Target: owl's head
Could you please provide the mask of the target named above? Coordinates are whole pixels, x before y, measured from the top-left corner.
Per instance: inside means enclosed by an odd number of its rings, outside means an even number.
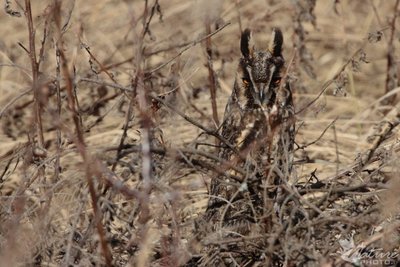
[[[239,66],[237,80],[238,85],[246,91],[244,93],[248,99],[249,103],[255,104],[264,107],[271,105],[275,101],[276,91],[280,84],[281,80],[281,73],[284,66],[284,60],[282,56],[282,51],[283,37],[282,33],[278,28],[274,28],[272,34],[269,46],[262,50],[255,50],[251,40],[251,32],[248,28],[242,33],[241,38],[240,47],[242,55]]]

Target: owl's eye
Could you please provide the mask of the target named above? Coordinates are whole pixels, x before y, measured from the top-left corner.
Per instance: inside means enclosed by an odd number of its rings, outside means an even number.
[[[247,86],[250,82],[248,79],[244,78],[242,78],[242,80],[243,84]]]

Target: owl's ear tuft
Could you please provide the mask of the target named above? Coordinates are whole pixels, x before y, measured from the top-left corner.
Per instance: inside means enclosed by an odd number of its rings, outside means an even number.
[[[246,58],[247,58],[251,57],[252,51],[253,50],[251,46],[251,33],[250,29],[246,29],[242,32],[241,37],[240,48],[243,56]]]
[[[278,28],[273,28],[272,35],[272,37],[268,48],[272,55],[277,57],[282,55],[283,36],[283,35],[280,29]]]

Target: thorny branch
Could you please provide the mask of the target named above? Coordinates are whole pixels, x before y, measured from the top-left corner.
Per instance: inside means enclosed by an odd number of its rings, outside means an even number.
[[[177,152],[181,153],[185,155],[192,156],[196,155],[207,159],[212,160],[220,164],[218,169],[213,165],[200,160],[191,158],[190,161],[193,163],[214,171],[220,174],[231,178],[239,182],[242,182],[242,178],[226,173],[224,168],[221,168],[221,165],[226,166],[230,168],[240,174],[244,175],[246,172],[245,170],[239,167],[212,154],[208,153],[204,151],[193,149],[186,149],[182,148],[176,149],[167,149],[159,147],[151,147],[150,149],[152,153],[158,154],[164,156],[168,154],[175,155],[179,154]],[[142,148],[138,146],[124,146],[120,154],[121,158],[126,156],[132,153],[140,152]],[[115,148],[109,148],[104,151],[111,151],[115,150]],[[181,158],[177,157],[182,161],[185,162],[186,160],[185,158]]]
[[[394,8],[394,14],[392,19],[390,23],[390,34],[388,42],[387,63],[387,67],[385,87],[386,93],[390,92],[392,90],[399,85],[398,69],[398,63],[396,62],[395,51],[395,47],[393,43],[396,29],[396,21],[399,15],[400,11],[399,6],[400,8],[400,0],[396,0]],[[394,103],[396,98],[396,94],[389,99],[388,99],[383,103]]]
[[[188,116],[174,107],[174,106],[165,101],[160,97],[153,93],[150,96],[170,109],[187,121],[202,130],[206,133],[217,138],[230,148],[235,149],[233,145],[229,143],[229,141],[219,134],[217,130],[210,129],[201,124],[189,116]],[[84,77],[80,78],[79,78],[78,82],[80,81],[94,83],[118,89],[129,92],[131,92],[134,90],[130,87],[126,87],[118,84],[108,83],[101,80],[97,80],[88,78],[82,78]]]
[[[319,137],[314,140],[313,141],[306,144],[298,147],[297,150],[300,150],[312,145],[319,141],[325,134],[330,127],[336,122],[338,118],[335,118],[322,132]]]
[[[56,28],[58,36],[56,46],[59,53],[62,73],[66,82],[66,88],[68,104],[75,127],[76,133],[75,143],[79,153],[84,161],[85,171],[87,181],[94,215],[94,220],[100,239],[100,243],[106,266],[112,266],[112,256],[107,243],[105,231],[102,224],[102,213],[98,205],[98,199],[93,179],[96,171],[92,165],[95,165],[95,160],[91,158],[86,148],[82,130],[78,111],[76,109],[73,81],[69,70],[68,61],[64,51],[62,34],[61,29],[61,1],[55,0],[54,5],[54,19],[57,27]]]
[[[43,134],[41,102],[41,96],[39,80],[39,64],[37,60],[36,53],[35,38],[35,34],[36,30],[34,28],[32,15],[31,4],[30,0],[25,0],[25,16],[27,20],[29,35],[29,54],[31,62],[32,74],[32,86],[34,94],[35,103],[34,108],[35,119],[36,125],[35,124],[38,137],[38,143],[40,148],[44,148],[44,138]]]
[[[336,73],[332,78],[323,84],[322,88],[316,97],[307,104],[294,113],[297,115],[303,112],[317,101],[322,95],[329,87],[329,86],[335,82],[348,65],[352,63],[354,58],[357,57],[355,56],[361,52],[362,52],[362,48],[360,48],[356,50],[356,51],[347,61]]]
[[[206,38],[206,42],[207,62],[207,66],[209,78],[209,85],[210,93],[212,108],[212,113],[214,122],[218,127],[219,123],[218,114],[217,110],[216,91],[218,82],[217,79],[213,66],[213,55],[212,50],[211,35],[210,37],[211,31],[211,27],[210,22],[208,19],[206,22],[206,31],[208,38]]]
[[[97,63],[100,68],[101,71],[106,73],[107,76],[115,83],[116,83],[116,81],[113,76],[107,69],[95,56],[91,51],[89,46],[85,44],[82,43],[83,46],[89,55],[91,59],[92,59]]]
[[[187,47],[183,49],[176,55],[170,59],[156,67],[148,71],[146,71],[146,74],[151,74],[159,70],[167,65],[179,57],[188,50],[194,46],[198,44],[216,34],[221,31],[226,27],[232,23],[228,22],[213,32],[190,43]]]

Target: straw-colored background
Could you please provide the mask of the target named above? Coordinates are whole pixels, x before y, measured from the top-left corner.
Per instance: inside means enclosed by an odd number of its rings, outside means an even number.
[[[242,1],[196,1],[170,0],[161,2],[162,20],[156,12],[150,26],[151,34],[144,39],[145,55],[163,49],[167,50],[145,58],[144,70],[150,70],[174,57],[187,46],[179,46],[202,38],[205,34],[205,25],[207,18],[220,25],[230,24],[212,37],[213,65],[218,77],[219,87],[217,93],[218,115],[222,119],[225,104],[233,85],[236,67],[240,54],[239,46],[240,28],[251,28],[258,48],[267,47],[272,27],[281,27],[285,38],[284,53],[287,63],[292,62],[290,72],[297,111],[301,109],[313,100],[323,88],[324,83],[334,78],[336,73],[349,61],[359,48],[365,53],[367,63],[359,60],[360,52],[353,58],[359,66],[357,70],[350,65],[342,73],[341,78],[347,84],[335,94],[335,82],[318,98],[318,100],[297,116],[298,133],[295,142],[301,146],[317,139],[332,121],[337,120],[316,143],[296,153],[296,170],[292,181],[309,177],[312,170],[321,179],[332,177],[339,171],[351,166],[360,153],[365,152],[369,147],[368,137],[384,118],[385,110],[377,100],[385,94],[385,82],[387,70],[387,55],[390,30],[388,26],[394,12],[395,1],[331,1],[318,1],[314,10],[315,24],[308,20],[306,12],[303,23],[306,33],[304,42],[309,54],[309,64],[316,77],[312,77],[304,71],[306,67],[300,60],[299,51],[294,49],[294,19],[302,7],[306,9],[308,1],[266,1],[262,0]],[[1,226],[3,248],[1,263],[8,259],[10,266],[18,262],[30,262],[37,249],[32,249],[37,243],[46,244],[61,236],[51,231],[67,233],[71,223],[79,220],[79,216],[88,216],[92,213],[89,203],[82,205],[82,190],[86,190],[82,160],[68,140],[72,139],[74,129],[68,109],[64,106],[62,111],[63,137],[61,160],[61,179],[53,183],[56,133],[56,101],[50,100],[43,113],[45,141],[50,142],[46,163],[46,179],[34,180],[29,186],[26,210],[18,228],[11,234],[15,237],[11,245],[5,226]],[[1,110],[0,153],[2,169],[7,169],[0,185],[0,194],[4,202],[1,221],[8,222],[11,211],[9,204],[14,192],[38,170],[36,165],[25,166],[22,158],[33,120],[32,92],[20,95],[31,87],[31,70],[29,57],[18,43],[28,48],[28,34],[25,17],[12,17],[1,11],[0,16],[0,103]],[[97,60],[106,66],[135,57],[142,26],[143,1],[80,1],[63,3],[63,21],[67,21],[69,10],[73,10],[64,39],[64,46],[70,65],[74,66],[78,77],[87,77],[112,82],[104,72],[96,76],[90,69],[89,56],[82,45],[87,45]],[[205,43],[201,42],[192,46],[152,77],[153,90],[160,94],[174,90],[174,96],[166,99],[177,108],[209,128],[215,127],[212,118]],[[183,170],[173,162],[166,162],[159,181],[160,192],[152,197],[171,197],[168,193],[175,192],[181,208],[179,212],[185,228],[183,239],[188,238],[193,219],[205,207],[207,200],[206,184],[211,175]],[[104,119],[84,134],[88,150],[104,163],[116,156],[114,152],[103,152],[108,148],[118,146],[123,131],[127,101],[120,105],[121,95],[99,109]],[[166,148],[193,148],[194,140],[213,142],[213,138],[200,136],[201,131],[170,110],[163,108],[155,115],[155,124]],[[50,36],[44,48],[45,52],[41,67],[42,78],[49,81],[55,78],[54,28],[50,28]],[[51,1],[32,1],[38,54],[41,45],[46,7]],[[134,59],[109,70],[118,84],[129,86],[136,70]],[[81,108],[89,107],[96,99],[99,86],[91,83],[78,83],[76,89]],[[140,144],[139,118],[135,116],[128,131],[128,144]],[[54,192],[44,224],[39,214],[48,199],[42,192]],[[94,123],[99,116],[82,113],[84,128]],[[161,199],[152,199],[155,209],[152,214],[164,213]],[[383,36],[379,42],[368,42],[368,36],[382,30]],[[141,159],[137,153],[129,158],[134,166]],[[155,230],[153,236],[156,245],[163,233]],[[399,32],[396,28],[394,43],[396,49],[399,45]],[[120,167],[116,172],[122,178],[127,168]],[[41,229],[48,224],[59,228],[55,230]],[[85,251],[83,258],[97,253]],[[137,179],[126,182],[131,186],[135,186]],[[122,198],[116,205],[130,202]],[[387,175],[398,178],[390,169]],[[399,134],[395,134],[390,142],[394,143]],[[108,87],[108,95],[117,91]],[[14,9],[19,10],[18,5],[11,1]],[[212,152],[210,147],[199,147]],[[94,61],[93,66],[99,70],[99,66]],[[20,162],[14,160],[20,155]],[[140,173],[140,163],[136,171]]]

